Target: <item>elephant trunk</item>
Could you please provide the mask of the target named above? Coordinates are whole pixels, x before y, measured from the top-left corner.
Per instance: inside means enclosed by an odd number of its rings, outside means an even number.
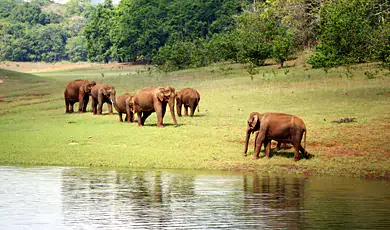
[[[111,102],[116,110],[117,111],[119,111],[119,108],[116,102],[117,101],[114,101],[110,99]]]
[[[246,131],[245,143],[243,155],[246,156],[247,154],[248,147],[249,141],[250,136],[253,131],[252,131],[249,127]]]
[[[170,106],[170,111],[173,121],[175,127],[178,126],[177,121],[175,116],[174,107],[175,102],[174,104],[175,98],[173,97],[171,97],[168,102],[169,108]]]
[[[109,96],[110,101],[114,106],[116,109],[117,107],[116,101],[115,94],[110,94],[110,98]]]

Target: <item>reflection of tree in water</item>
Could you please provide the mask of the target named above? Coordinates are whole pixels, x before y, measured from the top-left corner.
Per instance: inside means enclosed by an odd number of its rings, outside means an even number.
[[[142,226],[148,219],[148,226],[164,226],[171,222],[172,205],[179,196],[193,195],[193,186],[194,176],[190,175],[174,174],[166,174],[158,172],[134,171],[115,171],[71,169],[63,172],[63,183],[62,190],[64,219],[65,225],[78,226],[114,226],[131,227]]]
[[[278,228],[299,229],[304,223],[304,190],[306,181],[304,178],[288,177],[273,177],[255,174],[252,176],[245,175],[243,184],[245,196],[244,201],[244,205],[247,210],[252,213],[254,217],[258,217],[258,221],[264,222],[267,226],[271,226],[274,228]]]

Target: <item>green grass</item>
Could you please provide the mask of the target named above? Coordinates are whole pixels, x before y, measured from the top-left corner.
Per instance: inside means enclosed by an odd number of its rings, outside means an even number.
[[[193,169],[233,170],[280,173],[347,175],[390,179],[390,72],[373,64],[368,64],[332,69],[327,71],[300,66],[278,69],[273,66],[262,67],[252,80],[242,65],[220,64],[208,67],[168,73],[149,72],[124,69],[112,69],[92,68],[38,73],[38,76],[0,70],[0,78],[4,81],[0,86],[0,97],[6,102],[0,102],[0,164],[91,166],[145,168],[170,168]],[[156,114],[149,117],[144,127],[140,128],[135,124],[120,123],[117,115],[107,116],[107,106],[102,107],[106,115],[96,117],[90,112],[83,114],[65,114],[63,91],[68,81],[83,78],[114,85],[118,95],[135,92],[140,88],[151,85],[170,85],[179,90],[185,87],[194,87],[201,93],[200,112],[194,117],[177,117],[180,127],[173,128],[169,110],[164,118],[165,129],[156,129]],[[252,111],[264,112],[269,111],[293,114],[303,119],[307,127],[307,150],[315,157],[293,162],[293,149],[274,151],[273,157],[256,160],[242,155],[247,118]],[[331,121],[353,116],[357,122],[345,124],[338,124]],[[253,136],[249,151],[249,155],[253,154]]]

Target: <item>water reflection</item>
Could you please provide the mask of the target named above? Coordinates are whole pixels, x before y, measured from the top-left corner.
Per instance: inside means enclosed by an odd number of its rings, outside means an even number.
[[[250,176],[246,175],[244,177],[243,189],[245,196],[243,200],[245,209],[249,212],[251,211],[258,216],[264,221],[266,226],[272,226],[273,228],[296,229],[300,228],[304,222],[304,212],[307,212],[311,210],[305,210],[304,205],[304,195],[306,180],[305,178],[289,177],[271,177],[266,175],[262,176],[255,174]]]
[[[90,226],[99,226],[104,227],[113,226],[113,228],[135,228],[147,225],[151,227],[169,227],[170,223],[175,222],[176,225],[181,226],[175,219],[179,216],[175,212],[173,206],[177,203],[187,203],[187,197],[191,199],[194,195],[193,185],[194,175],[166,174],[156,171],[157,172],[138,171],[134,172],[122,171],[95,171],[95,173],[89,173],[89,170],[76,170],[72,169],[63,171],[64,182],[62,189],[65,219],[64,217],[65,225],[72,226],[81,227],[85,225]],[[81,213],[80,210],[86,210]]]
[[[243,229],[368,229],[389,229],[390,185],[385,181],[372,181],[347,178],[280,176],[274,176],[254,174],[238,174],[174,171],[108,170],[73,168],[32,168],[0,167],[0,229],[94,229],[98,228],[109,229],[211,229],[220,228]]]

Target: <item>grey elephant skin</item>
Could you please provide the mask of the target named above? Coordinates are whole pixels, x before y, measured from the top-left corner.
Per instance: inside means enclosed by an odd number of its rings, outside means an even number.
[[[66,108],[66,113],[73,113],[74,111],[73,107],[76,102],[80,103],[79,104],[79,108],[78,111],[79,113],[84,112],[86,112],[86,108],[89,101],[89,95],[90,97],[91,90],[96,84],[96,82],[92,81],[78,79],[69,83],[66,87],[64,91],[64,96]]]
[[[245,145],[243,155],[246,156],[248,145],[249,140],[251,133],[256,132],[255,141],[255,147],[254,158],[259,158],[259,155],[262,144],[264,143],[265,153],[269,158],[270,154],[271,140],[274,140],[283,143],[291,143],[295,150],[294,160],[299,160],[299,151],[308,159],[309,153],[305,150],[306,144],[306,127],[304,123],[300,118],[293,115],[286,114],[280,113],[273,113],[269,112],[262,114],[256,112],[252,112],[249,117],[247,121],[248,124],[246,132]],[[302,147],[301,142],[304,134],[304,147]]]
[[[157,127],[163,127],[163,120],[166,110],[167,105],[169,105],[170,111],[174,125],[177,126],[177,123],[175,115],[174,110],[175,88],[168,86],[169,87],[155,86],[150,86],[140,90],[135,94],[134,99],[134,112],[137,113],[138,121],[138,126],[143,126],[145,121],[153,112],[157,112]]]
[[[102,108],[104,103],[107,103],[109,114],[112,115],[113,113],[112,105],[116,103],[116,92],[114,87],[110,85],[104,84],[97,84],[92,88],[91,92],[92,104],[92,110],[94,115],[99,114],[97,115],[102,115]]]
[[[194,116],[194,114],[195,110],[199,103],[200,99],[200,94],[195,89],[189,88],[185,88],[176,93],[176,100],[177,114],[180,118],[182,115],[181,111],[183,106],[184,106],[184,110],[185,116],[188,116],[188,108],[190,108],[190,117]],[[199,111],[199,106],[198,108],[198,113]]]

